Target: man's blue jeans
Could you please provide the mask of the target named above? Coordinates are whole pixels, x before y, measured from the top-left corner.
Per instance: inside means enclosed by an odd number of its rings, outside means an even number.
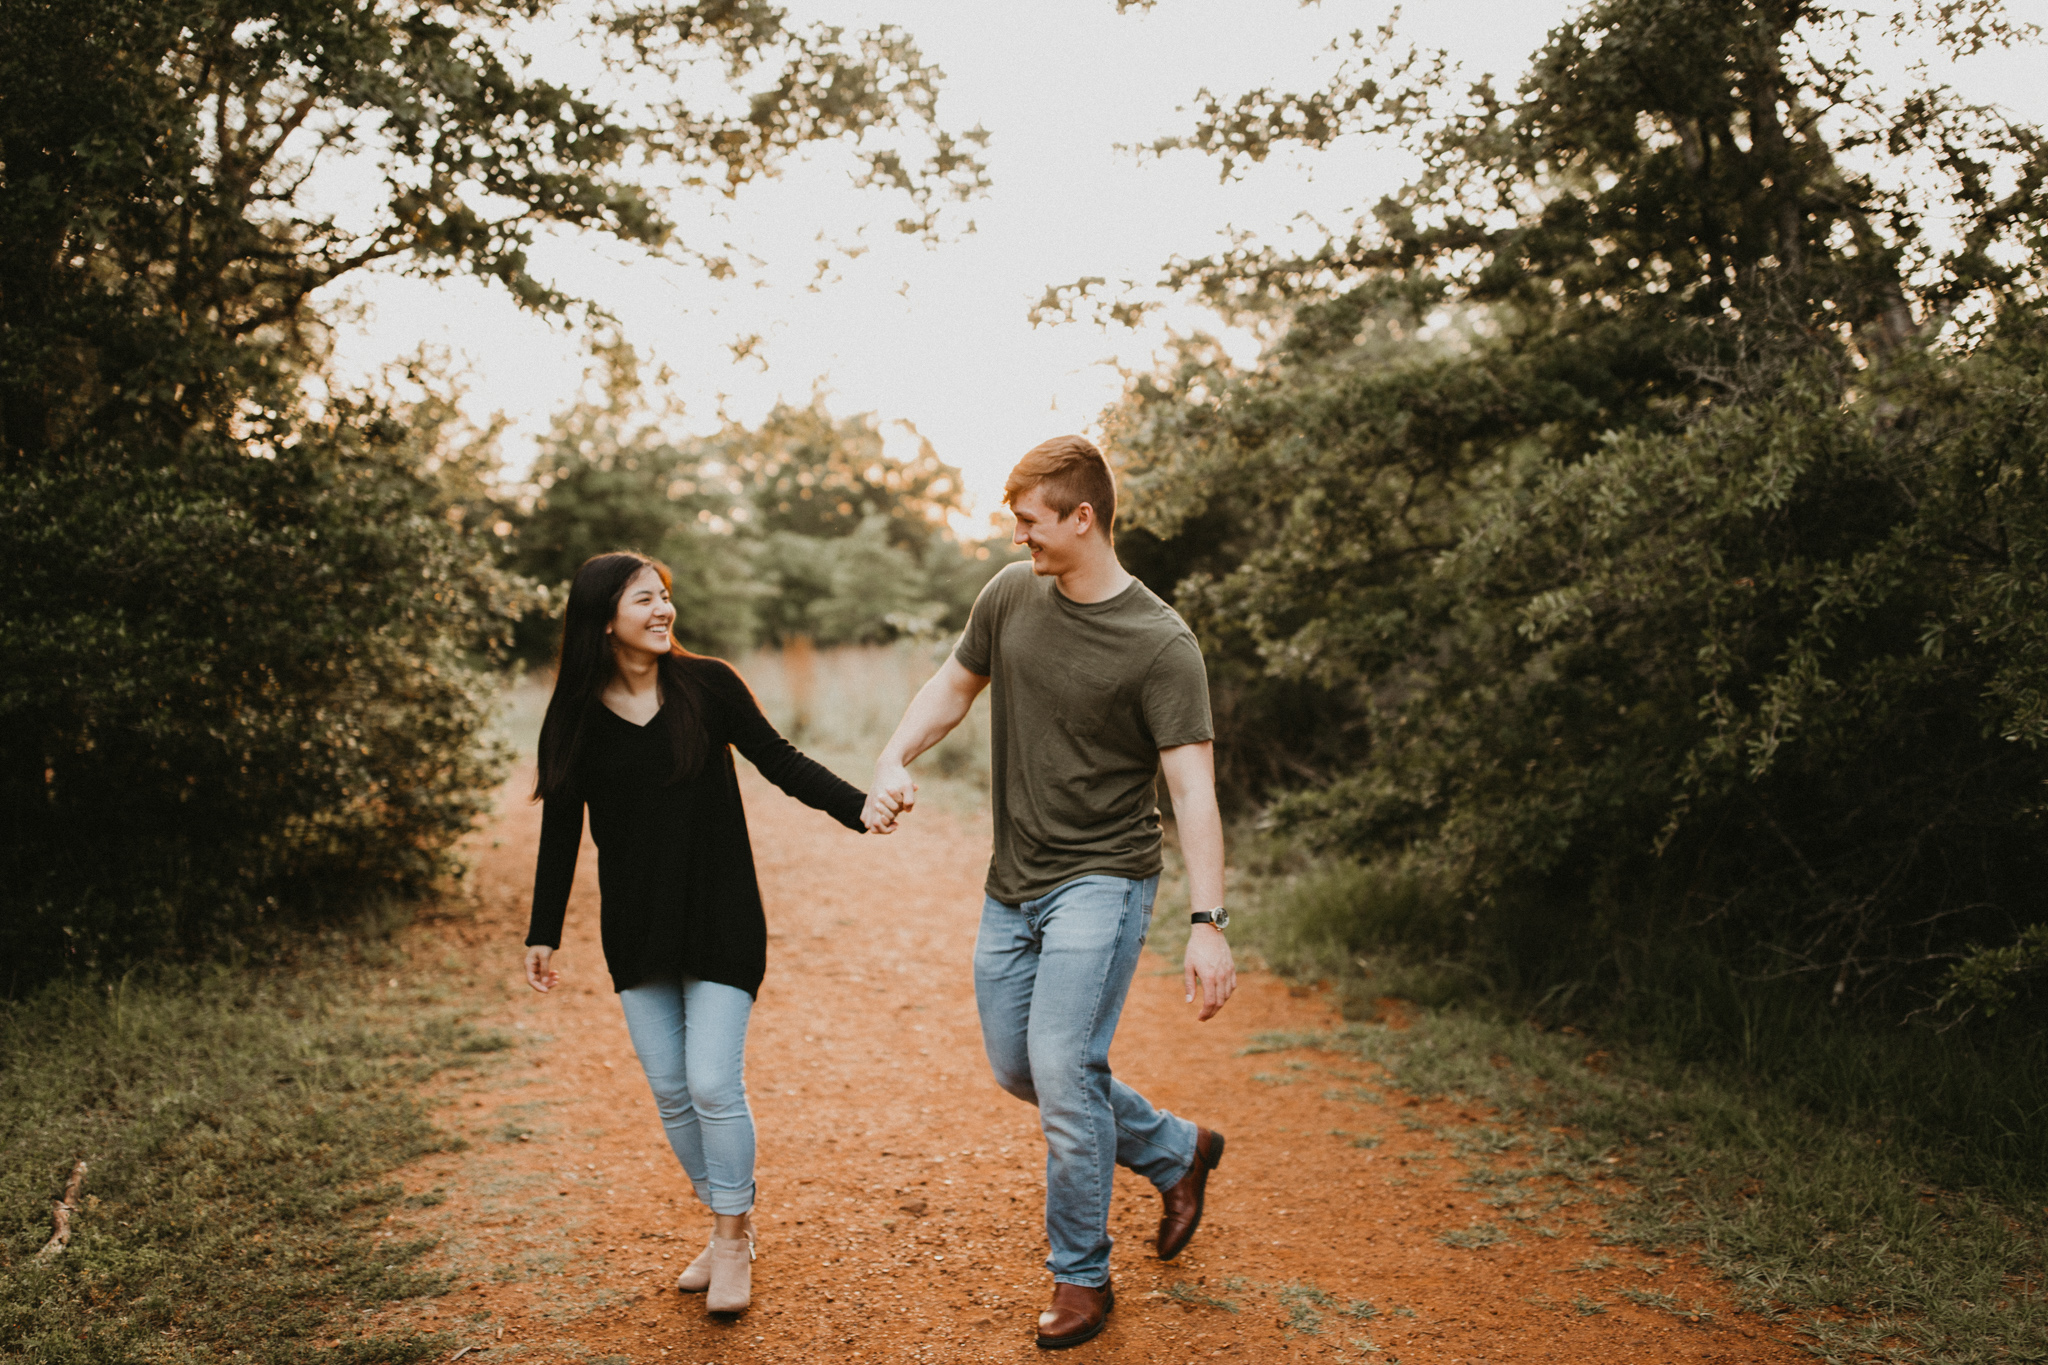
[[[669,1142],[700,1200],[718,1215],[750,1212],[755,1198],[756,1134],[744,1084],[744,1048],[752,1001],[746,990],[687,977],[679,981],[659,981],[623,990],[619,996],[634,1047],[651,1087]]]
[[[1140,881],[1092,874],[1063,884],[1045,896],[1016,906],[986,899],[974,959],[976,994],[985,1049],[997,1082],[1009,1093],[1037,1105],[1048,1146],[1046,1224],[1051,1250],[1047,1263],[1056,1281],[1099,1287],[1108,1280],[1111,1243],[1108,1220],[1115,1164],[1127,1165],[1163,1191],[1178,1182],[1192,1166],[1197,1136],[1194,1124],[1152,1106],[1144,1097],[1112,1077],[1108,1063],[1109,1048],[1149,925],[1157,877]]]

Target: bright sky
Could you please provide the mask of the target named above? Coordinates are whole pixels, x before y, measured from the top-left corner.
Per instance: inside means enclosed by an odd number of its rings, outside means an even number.
[[[766,263],[726,282],[592,238],[554,239],[534,254],[537,272],[612,311],[639,350],[669,368],[693,428],[710,432],[725,414],[751,425],[780,398],[801,404],[821,390],[833,412],[911,422],[964,477],[979,512],[997,511],[1003,475],[1025,449],[1054,434],[1100,432],[1099,413],[1121,393],[1123,369],[1147,369],[1171,329],[1219,331],[1214,319],[1190,307],[1160,311],[1137,331],[1084,324],[1032,327],[1026,314],[1049,286],[1088,276],[1152,283],[1167,259],[1216,251],[1227,228],[1275,236],[1304,212],[1331,219],[1398,186],[1407,165],[1399,155],[1359,145],[1313,159],[1279,158],[1224,186],[1209,159],[1190,153],[1143,161],[1119,149],[1192,127],[1191,97],[1204,85],[1224,94],[1263,84],[1302,90],[1317,80],[1331,38],[1384,21],[1384,5],[1260,0],[1162,0],[1152,11],[1117,15],[1113,0],[788,0],[795,17],[861,27],[889,21],[908,29],[946,74],[939,114],[948,128],[986,127],[992,191],[954,211],[947,238],[930,247],[894,232],[901,198],[852,188],[843,158],[824,152],[738,197],[676,203],[685,241],[715,250],[729,241]],[[424,344],[447,349],[465,372],[477,416],[500,410],[512,420],[507,461],[523,469],[552,414],[573,400],[587,361],[583,337],[522,314],[500,293],[467,281],[437,285],[382,274],[347,286],[362,318],[337,337],[341,371],[361,375]],[[1399,26],[1404,40],[1446,49],[1469,73],[1496,72],[1510,86],[1547,31],[1574,7],[1554,0],[1434,0],[1410,6]],[[2048,90],[2036,51],[1988,55],[1940,73],[1972,99],[2001,105],[2048,124]],[[2048,25],[2048,0],[2016,0],[2013,16]],[[1223,334],[1240,360],[1257,352],[1250,336]],[[752,335],[761,339],[743,360],[733,348]]]

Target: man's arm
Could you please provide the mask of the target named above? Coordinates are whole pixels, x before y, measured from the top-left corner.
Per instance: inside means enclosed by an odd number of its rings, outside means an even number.
[[[907,769],[909,762],[941,741],[967,714],[973,702],[990,680],[969,670],[949,655],[942,667],[916,694],[891,738],[876,760],[874,779],[862,817],[869,829],[880,833],[892,830],[898,815],[913,808],[917,788]]]
[[[1224,905],[1224,850],[1222,826],[1215,794],[1212,742],[1205,741],[1160,750],[1161,765],[1170,796],[1190,889],[1191,911],[1211,910]],[[1184,988],[1187,1000],[1194,1001],[1199,988],[1202,1005],[1199,1019],[1204,1021],[1218,1013],[1235,989],[1235,967],[1224,933],[1208,924],[1192,925],[1184,961]]]

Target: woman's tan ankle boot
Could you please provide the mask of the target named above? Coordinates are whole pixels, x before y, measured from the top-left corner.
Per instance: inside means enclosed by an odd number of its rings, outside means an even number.
[[[708,1241],[706,1247],[682,1271],[676,1283],[678,1291],[687,1293],[698,1293],[707,1291],[711,1281],[712,1246]]]
[[[737,1238],[713,1237],[710,1246],[710,1274],[706,1305],[707,1311],[714,1313],[735,1314],[745,1311],[751,1302],[751,1264],[754,1252],[750,1228],[748,1236]]]

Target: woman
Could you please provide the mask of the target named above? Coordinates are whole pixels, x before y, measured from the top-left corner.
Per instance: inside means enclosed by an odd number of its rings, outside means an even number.
[[[782,790],[860,832],[864,794],[795,750],[767,722],[744,681],[723,661],[690,654],[674,642],[669,570],[637,552],[594,556],[579,568],[569,593],[558,674],[541,731],[536,796],[545,803],[524,972],[531,987],[545,993],[560,979],[553,967],[587,809],[600,858],[601,936],[608,968],[675,1155],[715,1219],[709,1244],[677,1280],[682,1291],[705,1291],[710,1312],[738,1313],[750,1304],[755,1134],[743,1082],[744,1033],[765,966],[765,923],[730,748],[736,747]]]

